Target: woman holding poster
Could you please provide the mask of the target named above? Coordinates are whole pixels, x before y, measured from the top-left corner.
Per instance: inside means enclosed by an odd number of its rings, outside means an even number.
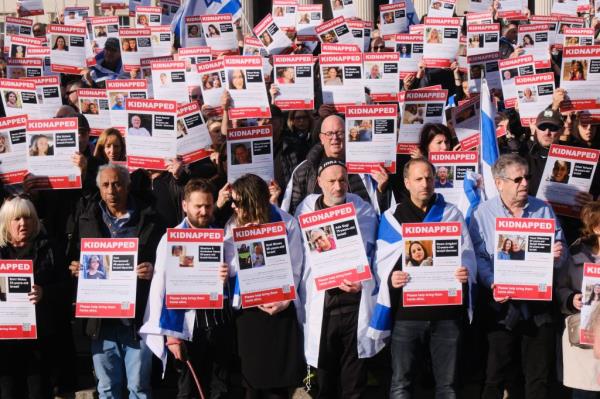
[[[247,389],[246,397],[289,398],[289,388],[296,386],[302,372],[303,356],[301,350],[301,339],[296,314],[296,305],[290,301],[284,301],[238,310],[236,318],[237,339],[243,382]],[[235,274],[240,270],[239,259],[236,253],[232,230],[236,227],[264,224],[284,221],[286,228],[295,286],[300,285],[300,276],[303,262],[302,243],[298,224],[289,214],[270,204],[269,199],[270,195],[267,183],[256,175],[246,174],[235,181],[231,186],[231,203],[234,213],[225,226],[225,259]],[[263,253],[268,257],[269,253],[264,253],[261,247],[257,254],[257,248],[251,248],[252,252],[250,256],[264,263]]]
[[[584,288],[584,264],[600,264],[600,201],[595,201],[584,206],[581,212],[581,219],[583,223],[582,236],[569,247],[571,256],[567,268],[562,268],[558,278],[557,288],[562,312],[566,317],[566,327],[562,339],[563,365],[563,380],[565,386],[573,388],[574,396],[578,394],[582,397],[591,397],[592,392],[600,392],[600,385],[597,378],[596,371],[597,361],[594,356],[591,346],[581,347],[579,338],[574,343],[573,336],[569,335],[569,330],[574,330],[578,336],[579,327],[587,329],[595,317],[593,310],[584,308],[595,306],[597,311],[600,297],[600,287],[597,283],[587,284]],[[598,280],[594,276],[591,281]]]
[[[34,206],[27,198],[15,197],[6,201],[0,209],[0,259],[22,259],[33,260],[33,267],[35,283],[28,277],[21,277],[22,281],[10,282],[19,286],[9,289],[28,290],[29,301],[36,305],[37,325],[29,326],[33,331],[33,340],[18,340],[10,339],[0,341],[0,358],[4,360],[0,364],[0,391],[3,397],[22,397],[21,392],[28,391],[30,398],[48,398],[53,396],[48,373],[56,368],[55,360],[62,355],[57,352],[63,349],[58,340],[58,332],[64,333],[68,327],[69,301],[68,277],[55,266],[55,255],[48,237],[41,230],[41,225]]]

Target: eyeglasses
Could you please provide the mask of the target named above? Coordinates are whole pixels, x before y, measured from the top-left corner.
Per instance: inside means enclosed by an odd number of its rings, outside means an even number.
[[[320,134],[322,134],[326,136],[329,140],[333,139],[334,137],[339,139],[343,138],[344,134],[344,132],[342,131],[329,131],[327,132],[320,132]]]
[[[511,181],[518,185],[522,183],[523,181],[524,180],[531,181],[532,177],[532,175],[530,174],[526,174],[528,175],[520,176],[515,178],[501,177],[502,179]]]

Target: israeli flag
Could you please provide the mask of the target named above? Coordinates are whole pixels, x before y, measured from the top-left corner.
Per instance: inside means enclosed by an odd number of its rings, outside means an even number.
[[[403,2],[407,3],[406,4],[406,16],[408,21],[408,25],[407,28],[411,26],[412,25],[416,25],[420,23],[420,21],[415,8],[412,0],[389,0],[389,4],[393,4]],[[401,32],[404,33],[408,33],[408,29],[407,32]]]
[[[232,14],[234,21],[242,16],[242,6],[240,0],[188,0],[177,12],[173,17],[171,24],[171,27],[176,36],[181,37],[181,32],[184,32],[185,26],[185,17],[194,15],[217,14]]]
[[[481,136],[480,143],[480,168],[483,178],[483,187],[484,199],[489,199],[498,195],[494,179],[492,173],[492,167],[499,157],[499,152],[496,134],[496,127],[495,122],[496,110],[494,105],[491,100],[490,91],[486,79],[483,79],[481,86],[481,101],[480,124],[480,132]]]

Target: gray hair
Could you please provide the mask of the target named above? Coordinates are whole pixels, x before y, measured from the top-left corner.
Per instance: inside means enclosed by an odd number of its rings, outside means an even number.
[[[527,161],[522,157],[517,154],[511,154],[505,154],[501,155],[494,164],[492,168],[492,173],[494,178],[502,178],[506,177],[506,169],[514,165],[521,166],[528,170],[529,168]]]
[[[39,233],[41,228],[40,222],[35,207],[32,202],[28,199],[17,196],[11,199],[6,200],[0,209],[0,246],[5,246],[9,244],[11,240],[9,229],[10,221],[24,217],[30,218],[33,223],[33,234],[30,239],[36,238]]]
[[[412,158],[404,165],[403,172],[403,178],[408,178],[410,167],[415,164],[420,163],[426,164],[430,169],[432,176],[435,175],[435,169],[432,163],[428,160],[425,158],[421,157],[419,158]]]
[[[100,181],[100,177],[103,171],[112,169],[118,173],[119,177],[119,181],[123,183],[125,187],[129,187],[130,183],[130,176],[129,172],[127,168],[121,165],[112,163],[108,163],[100,166],[96,178],[96,184],[99,189],[101,184]]]

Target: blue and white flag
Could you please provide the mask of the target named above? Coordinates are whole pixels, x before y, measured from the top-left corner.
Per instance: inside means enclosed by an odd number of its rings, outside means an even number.
[[[496,126],[495,122],[496,110],[494,105],[491,100],[489,88],[486,80],[483,79],[481,87],[481,101],[480,124],[481,139],[480,150],[480,168],[483,178],[483,187],[484,199],[489,199],[498,195],[494,179],[492,173],[492,167],[499,157],[499,152],[496,134]]]
[[[385,340],[390,337],[394,317],[390,294],[390,289],[388,285],[388,280],[397,262],[403,254],[402,233],[402,227],[394,215],[396,207],[389,209],[382,215],[378,233],[375,265],[376,269],[376,277],[379,283],[379,289],[376,306],[371,317],[367,334],[372,339],[378,341]],[[462,251],[461,256],[461,265],[468,269],[469,277],[468,283],[469,287],[466,302],[469,317],[472,321],[475,303],[477,270],[475,254],[468,230],[461,212],[454,205],[446,203],[441,194],[436,194],[434,203],[424,218],[423,223],[438,222],[460,222],[462,227],[461,236]]]
[[[407,3],[406,4],[406,15],[408,22],[407,28],[408,28],[412,25],[416,25],[420,23],[414,4],[412,0],[389,0],[389,4],[393,4],[403,2]],[[400,32],[403,33],[408,33],[408,29],[407,32]]]
[[[171,24],[171,27],[176,36],[181,37],[181,32],[185,32],[185,17],[194,15],[217,14],[232,14],[233,19],[234,21],[242,16],[242,6],[240,0],[187,0],[184,4],[173,17]]]

